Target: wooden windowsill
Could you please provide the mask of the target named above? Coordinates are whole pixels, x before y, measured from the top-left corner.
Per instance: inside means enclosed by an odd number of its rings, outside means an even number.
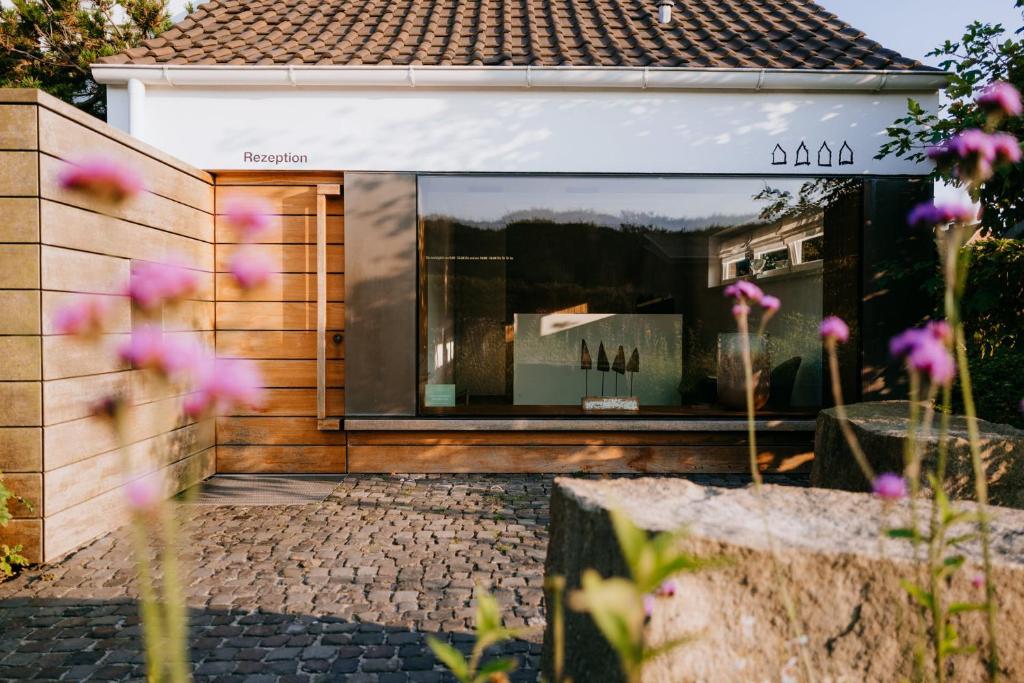
[[[616,417],[562,419],[528,418],[524,419],[468,418],[344,418],[343,428],[347,431],[542,431],[691,432],[737,432],[747,430],[746,419],[655,419],[640,417]],[[757,431],[809,432],[815,429],[816,421],[812,419],[762,419],[755,422]]]

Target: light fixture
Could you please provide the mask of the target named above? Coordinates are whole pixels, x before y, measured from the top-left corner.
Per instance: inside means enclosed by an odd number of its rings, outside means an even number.
[[[673,4],[673,0],[660,0],[658,8],[659,23],[663,24],[667,24],[671,22]]]

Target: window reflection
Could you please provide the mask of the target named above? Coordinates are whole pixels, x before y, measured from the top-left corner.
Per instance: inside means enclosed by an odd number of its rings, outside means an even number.
[[[518,415],[582,414],[585,397],[635,397],[643,414],[690,415],[743,414],[735,398],[735,325],[721,289],[738,277],[754,278],[765,291],[781,298],[784,307],[753,346],[762,375],[758,393],[765,413],[804,414],[821,405],[822,360],[816,325],[821,319],[827,204],[838,196],[860,195],[860,180],[618,177],[422,176],[419,181],[421,236],[421,409],[427,413]]]

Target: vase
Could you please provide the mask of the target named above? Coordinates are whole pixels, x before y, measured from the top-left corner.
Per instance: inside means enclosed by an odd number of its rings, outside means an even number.
[[[717,397],[720,404],[725,407],[737,410],[746,410],[745,375],[743,361],[742,335],[738,333],[723,333],[718,335],[718,354]],[[771,364],[768,339],[766,335],[746,334],[749,341],[753,375],[755,409],[763,408],[769,398]]]

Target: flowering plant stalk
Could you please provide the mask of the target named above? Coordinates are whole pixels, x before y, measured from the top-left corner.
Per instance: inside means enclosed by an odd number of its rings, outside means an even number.
[[[169,259],[165,262],[136,261],[123,294],[131,302],[133,320],[138,320],[127,341],[116,350],[121,361],[153,378],[163,393],[176,396],[188,391],[180,407],[185,415],[198,420],[239,405],[256,405],[261,397],[259,375],[246,362],[215,359],[211,351],[198,343],[181,339],[181,335],[165,334],[160,323],[165,314],[197,294],[198,276],[183,259]],[[190,679],[187,611],[181,578],[179,525],[175,508],[166,502],[167,493],[160,474],[134,470],[128,451],[129,397],[111,394],[98,403],[94,413],[106,419],[117,437],[123,472],[125,503],[131,515],[131,537],[134,544],[148,681],[184,683]],[[66,168],[59,179],[65,191],[84,193],[113,209],[143,192],[142,181],[129,169],[107,159],[86,160]],[[56,333],[72,336],[87,344],[101,344],[110,310],[105,297],[81,297],[56,312],[53,322]],[[261,284],[270,274],[266,263],[254,265],[243,260],[231,267],[242,289]],[[244,217],[249,228],[256,219],[251,212]]]
[[[807,639],[799,614],[796,602],[790,593],[786,582],[782,580],[777,547],[769,524],[766,505],[763,494],[763,478],[761,474],[756,441],[756,414],[755,389],[758,379],[754,374],[749,332],[751,305],[759,305],[762,311],[758,332],[759,336],[765,332],[768,323],[781,307],[781,301],[775,296],[767,295],[753,282],[740,280],[725,288],[724,294],[733,299],[732,314],[736,320],[741,342],[741,353],[744,372],[749,465],[761,517],[772,560],[773,577],[781,595],[791,632],[791,641],[798,649],[799,657],[807,682],[816,680],[806,647]]]

